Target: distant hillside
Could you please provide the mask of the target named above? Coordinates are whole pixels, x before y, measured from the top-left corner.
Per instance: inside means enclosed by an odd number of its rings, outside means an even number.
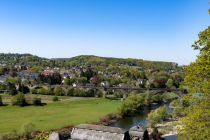
[[[140,59],[134,59],[130,58],[126,59],[118,58],[105,57],[101,57],[90,55],[83,55],[70,58],[51,58],[53,59],[42,58],[34,55],[28,54],[15,54],[7,53],[9,54],[0,53],[0,64],[13,65],[27,65],[30,67],[38,66],[45,67],[70,67],[74,66],[85,67],[90,65],[93,66],[100,66],[104,67],[111,66],[127,66],[138,67],[144,69],[160,69],[164,70],[173,69],[177,69],[178,67],[177,63],[171,62],[151,61]]]
[[[157,69],[176,69],[178,66],[178,64],[173,62],[167,62],[155,61],[151,61],[140,59],[136,59],[128,58],[126,59],[120,58],[102,57],[90,55],[80,55],[82,56],[78,56],[70,58],[63,58],[53,59],[54,61],[61,62],[65,62],[67,65],[76,66],[79,64],[81,66],[95,65],[96,66],[107,66],[111,65],[116,66],[127,66],[140,67],[144,69],[150,69],[148,68]]]
[[[5,64],[9,65],[22,64],[28,65],[33,64],[39,62],[46,61],[49,59],[39,57],[34,55],[29,54],[25,54],[11,53],[0,53],[0,64]]]

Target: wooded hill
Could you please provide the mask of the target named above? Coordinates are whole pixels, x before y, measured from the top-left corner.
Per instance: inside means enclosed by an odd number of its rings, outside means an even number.
[[[90,55],[82,55],[70,58],[55,58],[49,59],[40,57],[30,54],[24,54],[0,53],[0,64],[4,64],[12,66],[17,65],[26,65],[30,67],[35,67],[33,66],[40,67],[66,67],[64,68],[73,67],[86,67],[90,65],[93,66],[106,67],[111,66],[115,66],[136,67],[140,69],[150,69],[169,70],[175,70],[179,69],[179,67],[177,63],[171,62],[151,61],[140,59],[134,59],[130,58],[126,59],[120,58],[102,57]]]

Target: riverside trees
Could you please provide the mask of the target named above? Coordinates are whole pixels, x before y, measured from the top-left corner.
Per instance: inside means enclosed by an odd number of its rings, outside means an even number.
[[[168,100],[170,101],[176,99],[173,97],[168,96],[173,93],[166,93],[162,94],[158,93],[159,94],[147,93],[136,93],[132,92],[122,103],[119,109],[120,113],[124,116],[131,115],[129,114],[135,113],[140,109],[145,106],[149,106],[153,103],[160,103],[164,101]]]
[[[148,121],[150,126],[153,127],[158,123],[159,123],[164,120],[168,118],[169,116],[167,109],[167,107],[165,104],[164,106],[157,108],[159,109],[153,110],[148,114]]]

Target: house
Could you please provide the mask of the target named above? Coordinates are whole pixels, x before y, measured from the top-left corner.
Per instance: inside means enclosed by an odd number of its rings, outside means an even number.
[[[65,72],[64,74],[63,72],[63,79],[69,78],[69,74]]]
[[[84,86],[91,88],[93,88],[95,85],[91,83],[88,83]]]
[[[1,75],[0,78],[0,83],[5,83],[6,80],[8,76],[6,75]]]
[[[103,72],[102,71],[98,71],[99,76],[100,74],[103,75]]]
[[[101,87],[110,87],[110,83],[108,81],[104,81],[100,83]]]
[[[45,70],[41,73],[45,76],[51,76],[56,73],[55,72],[55,71],[50,69],[47,69]]]
[[[85,124],[80,124],[82,125],[78,125],[73,128],[71,134],[71,140],[124,140],[125,135],[125,131],[119,128],[106,126],[95,125]]]
[[[75,87],[77,86],[76,83],[73,83],[72,86]]]
[[[35,80],[38,78],[39,74],[40,73],[33,72],[31,73],[30,74],[30,79]]]
[[[144,127],[138,125],[138,126],[131,127],[129,131],[121,129],[121,128],[107,126],[99,125],[85,124],[82,124],[78,125],[73,128],[72,129],[70,133],[70,139],[68,140],[135,140],[142,140],[144,136],[144,134],[148,133]],[[63,140],[65,139],[61,137],[63,136],[57,133],[54,132],[50,135],[49,140]]]
[[[29,78],[29,80],[36,80],[38,77],[39,73],[28,71],[30,70],[23,70],[19,72],[18,73],[18,77],[22,79],[26,79]]]

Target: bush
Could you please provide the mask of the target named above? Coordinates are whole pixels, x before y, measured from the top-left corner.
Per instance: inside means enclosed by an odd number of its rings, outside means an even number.
[[[92,89],[90,89],[85,92],[85,97],[94,97],[95,95],[95,91]]]
[[[169,116],[166,105],[165,105],[161,107],[160,107],[157,109],[152,111],[148,114],[148,118],[149,124],[152,128],[153,127],[158,123],[159,123],[164,120],[168,118]]]
[[[36,140],[48,140],[49,138],[49,134],[46,134],[43,130],[40,134],[36,135],[37,136],[33,139]]]
[[[86,95],[85,94],[85,90],[82,88],[78,88],[74,90],[74,96],[79,97],[85,97]]]
[[[38,93],[37,89],[32,89],[30,90],[31,94],[37,94]]]
[[[52,89],[46,88],[42,88],[38,89],[38,92],[36,93],[44,95],[49,95],[53,94],[51,90]]]
[[[0,94],[0,106],[2,106],[3,105],[2,96]]]
[[[21,92],[25,94],[30,92],[30,91],[29,87],[24,85],[20,85],[19,90]]]
[[[12,103],[13,105],[24,106],[26,105],[26,102],[25,97],[23,93],[20,92],[13,98]]]
[[[135,111],[144,105],[144,97],[138,94],[130,94],[123,102],[120,108],[120,110],[121,114],[125,116],[125,115],[129,115],[130,113],[134,113]]]
[[[37,106],[42,105],[41,98],[34,97],[33,100],[33,105]]]
[[[31,134],[34,130],[35,132],[35,125],[32,123],[28,123],[22,126],[22,127],[24,134],[25,135],[27,139],[31,139],[32,138]]]
[[[170,92],[166,93],[165,92],[162,96],[162,100],[165,102],[171,102],[173,100],[177,99],[179,97],[176,93]]]
[[[69,90],[68,88],[67,95],[70,96],[74,96],[74,88],[70,88]]]
[[[168,81],[166,83],[166,87],[170,89],[173,87],[174,83],[172,79],[168,79]]]
[[[96,95],[94,96],[99,97],[103,97],[103,91],[101,90],[97,90]]]
[[[56,96],[54,96],[53,99],[54,102],[59,101],[58,97]]]
[[[64,94],[64,93],[63,89],[59,86],[55,87],[55,88],[53,92],[54,92],[54,95],[59,96],[63,96]]]
[[[5,89],[6,91],[6,86],[0,83],[0,92],[3,93],[4,91]]]
[[[153,103],[152,97],[153,95],[153,93],[148,93],[141,95],[144,96],[144,103],[147,107],[148,106],[152,103]]]
[[[16,95],[17,94],[17,90],[16,89],[15,84],[9,83],[7,83],[7,87],[6,90],[8,90],[8,94],[12,95]]]
[[[123,93],[118,92],[114,92],[114,96],[117,98],[123,98]]]
[[[152,101],[152,102],[161,103],[163,98],[164,97],[160,94],[158,93],[156,94],[151,97]]]

